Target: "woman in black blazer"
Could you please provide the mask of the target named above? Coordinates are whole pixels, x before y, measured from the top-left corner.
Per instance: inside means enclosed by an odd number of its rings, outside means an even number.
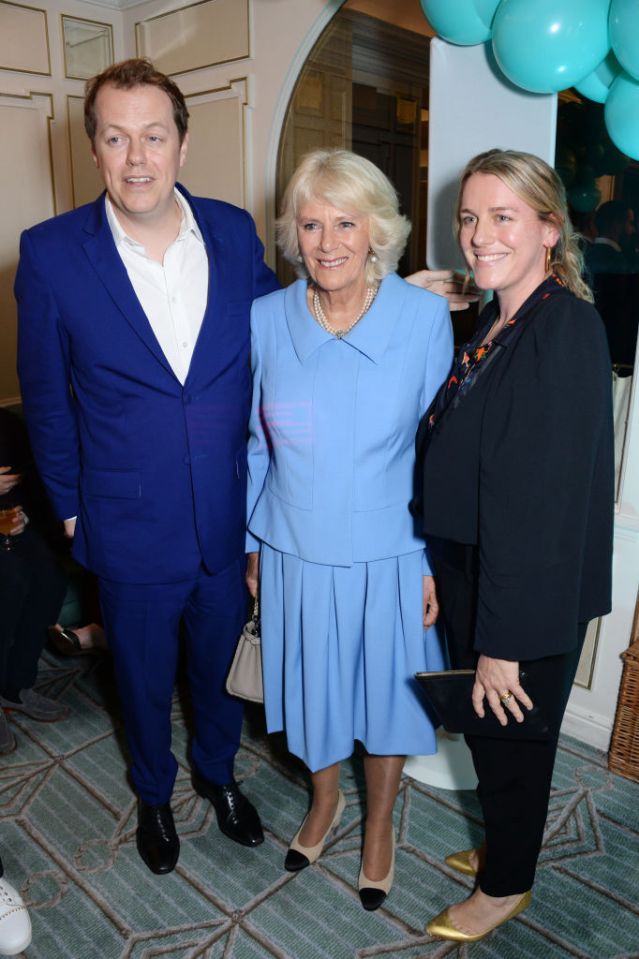
[[[580,273],[580,254],[567,212],[564,189],[555,171],[537,157],[519,152],[493,150],[471,159],[462,176],[457,211],[457,235],[477,287],[496,293],[481,315],[476,335],[461,350],[452,371],[421,424],[418,439],[418,501],[436,574],[452,666],[477,668],[472,701],[478,717],[491,709],[501,724],[521,722],[533,703],[525,684],[550,727],[549,738],[509,740],[482,734],[467,737],[478,777],[486,836],[482,848],[449,855],[449,866],[479,878],[471,898],[444,911],[426,927],[433,936],[462,942],[478,940],[528,906],[544,829],[558,734],[589,620],[610,611],[613,502],[613,445],[610,362],[604,328]]]

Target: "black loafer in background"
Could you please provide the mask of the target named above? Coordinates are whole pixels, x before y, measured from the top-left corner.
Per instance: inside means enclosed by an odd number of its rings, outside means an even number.
[[[206,780],[193,771],[193,784],[197,793],[211,802],[215,810],[219,827],[222,833],[232,840],[244,846],[255,847],[264,841],[262,826],[256,809],[242,793],[234,780],[227,784],[219,785]]]
[[[142,859],[151,872],[159,875],[169,873],[174,869],[179,857],[180,844],[174,823],[173,815],[169,804],[151,805],[139,800],[138,809],[138,826],[136,834],[137,849]]]

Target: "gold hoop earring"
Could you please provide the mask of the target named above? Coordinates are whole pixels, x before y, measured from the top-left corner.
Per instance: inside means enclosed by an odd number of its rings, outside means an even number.
[[[554,249],[546,246],[545,255],[545,272],[550,274],[553,259]]]

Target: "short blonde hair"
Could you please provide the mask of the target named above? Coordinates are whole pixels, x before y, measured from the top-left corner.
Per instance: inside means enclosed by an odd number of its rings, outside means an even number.
[[[339,149],[319,149],[305,155],[295,171],[284,193],[280,218],[276,222],[277,243],[284,256],[295,268],[299,276],[308,277],[304,263],[299,261],[299,247],[297,233],[297,217],[303,204],[312,200],[324,202],[347,211],[368,217],[370,246],[376,258],[368,257],[366,267],[366,281],[370,284],[395,271],[406,244],[411,228],[410,221],[400,213],[396,190],[383,172],[369,160],[350,151]]]
[[[569,216],[564,186],[555,170],[540,158],[532,154],[513,150],[492,149],[476,156],[469,161],[461,176],[458,194],[454,227],[458,240],[461,226],[460,213],[464,185],[474,173],[491,174],[497,176],[507,187],[536,212],[540,220],[552,223],[560,233],[557,243],[552,251],[551,268],[574,295],[589,302],[594,302],[592,291],[582,278],[583,258],[578,242],[580,236],[574,230]]]

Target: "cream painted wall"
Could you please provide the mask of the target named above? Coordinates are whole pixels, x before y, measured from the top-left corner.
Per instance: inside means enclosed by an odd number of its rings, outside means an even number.
[[[285,108],[295,78],[310,47],[324,25],[343,0],[252,0],[249,5],[250,57],[211,67],[202,68],[174,77],[187,97],[211,90],[220,90],[239,78],[248,77],[248,91],[246,109],[246,164],[245,205],[255,218],[259,233],[267,244],[267,259],[274,262],[274,249],[269,230],[273,209],[275,162],[274,155]],[[188,2],[178,3],[173,0],[149,0],[123,12],[126,55],[135,56],[135,23],[179,7],[188,8]],[[185,166],[184,177],[187,186],[191,157]],[[191,153],[197,153],[197,144],[192,140]],[[216,195],[215,182],[211,181],[211,195]],[[245,0],[234,0],[240,5]]]
[[[15,367],[15,339],[16,319],[12,288],[18,256],[19,234],[25,227],[73,207],[73,188],[67,105],[67,96],[82,97],[84,81],[65,78],[61,15],[106,23],[112,25],[115,56],[121,58],[123,50],[123,18],[119,11],[72,0],[46,0],[33,4],[45,12],[51,75],[46,75],[3,69],[0,60],[0,103],[11,123],[4,122],[2,129],[3,150],[0,158],[0,294],[0,404],[19,401],[19,391]],[[12,65],[30,66],[29,53],[33,41],[17,23],[14,36],[2,35],[12,52]]]
[[[207,142],[199,149],[194,135],[191,150],[194,183],[200,192],[242,202],[255,217],[260,234],[266,242],[268,260],[274,261],[274,247],[266,224],[272,221],[276,154],[279,130],[294,81],[310,46],[343,0],[233,0],[233,4],[249,4],[249,56],[212,67],[200,68],[174,77],[199,116],[223,130],[216,142],[207,128]],[[37,137],[40,155],[33,169],[44,167],[45,181],[27,166],[21,177],[16,177],[15,160],[0,160],[0,176],[3,211],[13,210],[0,224],[0,270],[3,294],[0,311],[0,404],[19,400],[15,366],[15,308],[10,292],[17,263],[20,230],[53,214],[63,212],[96,195],[102,186],[90,163],[89,147],[81,128],[80,99],[84,81],[65,78],[61,15],[109,23],[112,27],[115,60],[137,55],[135,23],[170,11],[181,10],[187,22],[191,3],[178,0],[152,0],[121,10],[109,5],[69,0],[40,0],[38,5],[46,14],[51,70],[50,77],[0,68],[0,97],[23,107],[34,93],[49,95],[51,119],[42,105]],[[18,144],[16,153],[31,139],[29,149],[34,150],[32,117],[24,124],[25,144]],[[10,42],[28,47],[28,39],[17,35]],[[215,176],[215,163],[221,164],[219,177]],[[184,183],[189,184],[188,163]]]
[[[347,0],[347,5],[350,10],[357,11],[391,23],[398,27],[428,36],[435,35],[424,15],[418,0],[403,0],[399,3],[387,0]]]

